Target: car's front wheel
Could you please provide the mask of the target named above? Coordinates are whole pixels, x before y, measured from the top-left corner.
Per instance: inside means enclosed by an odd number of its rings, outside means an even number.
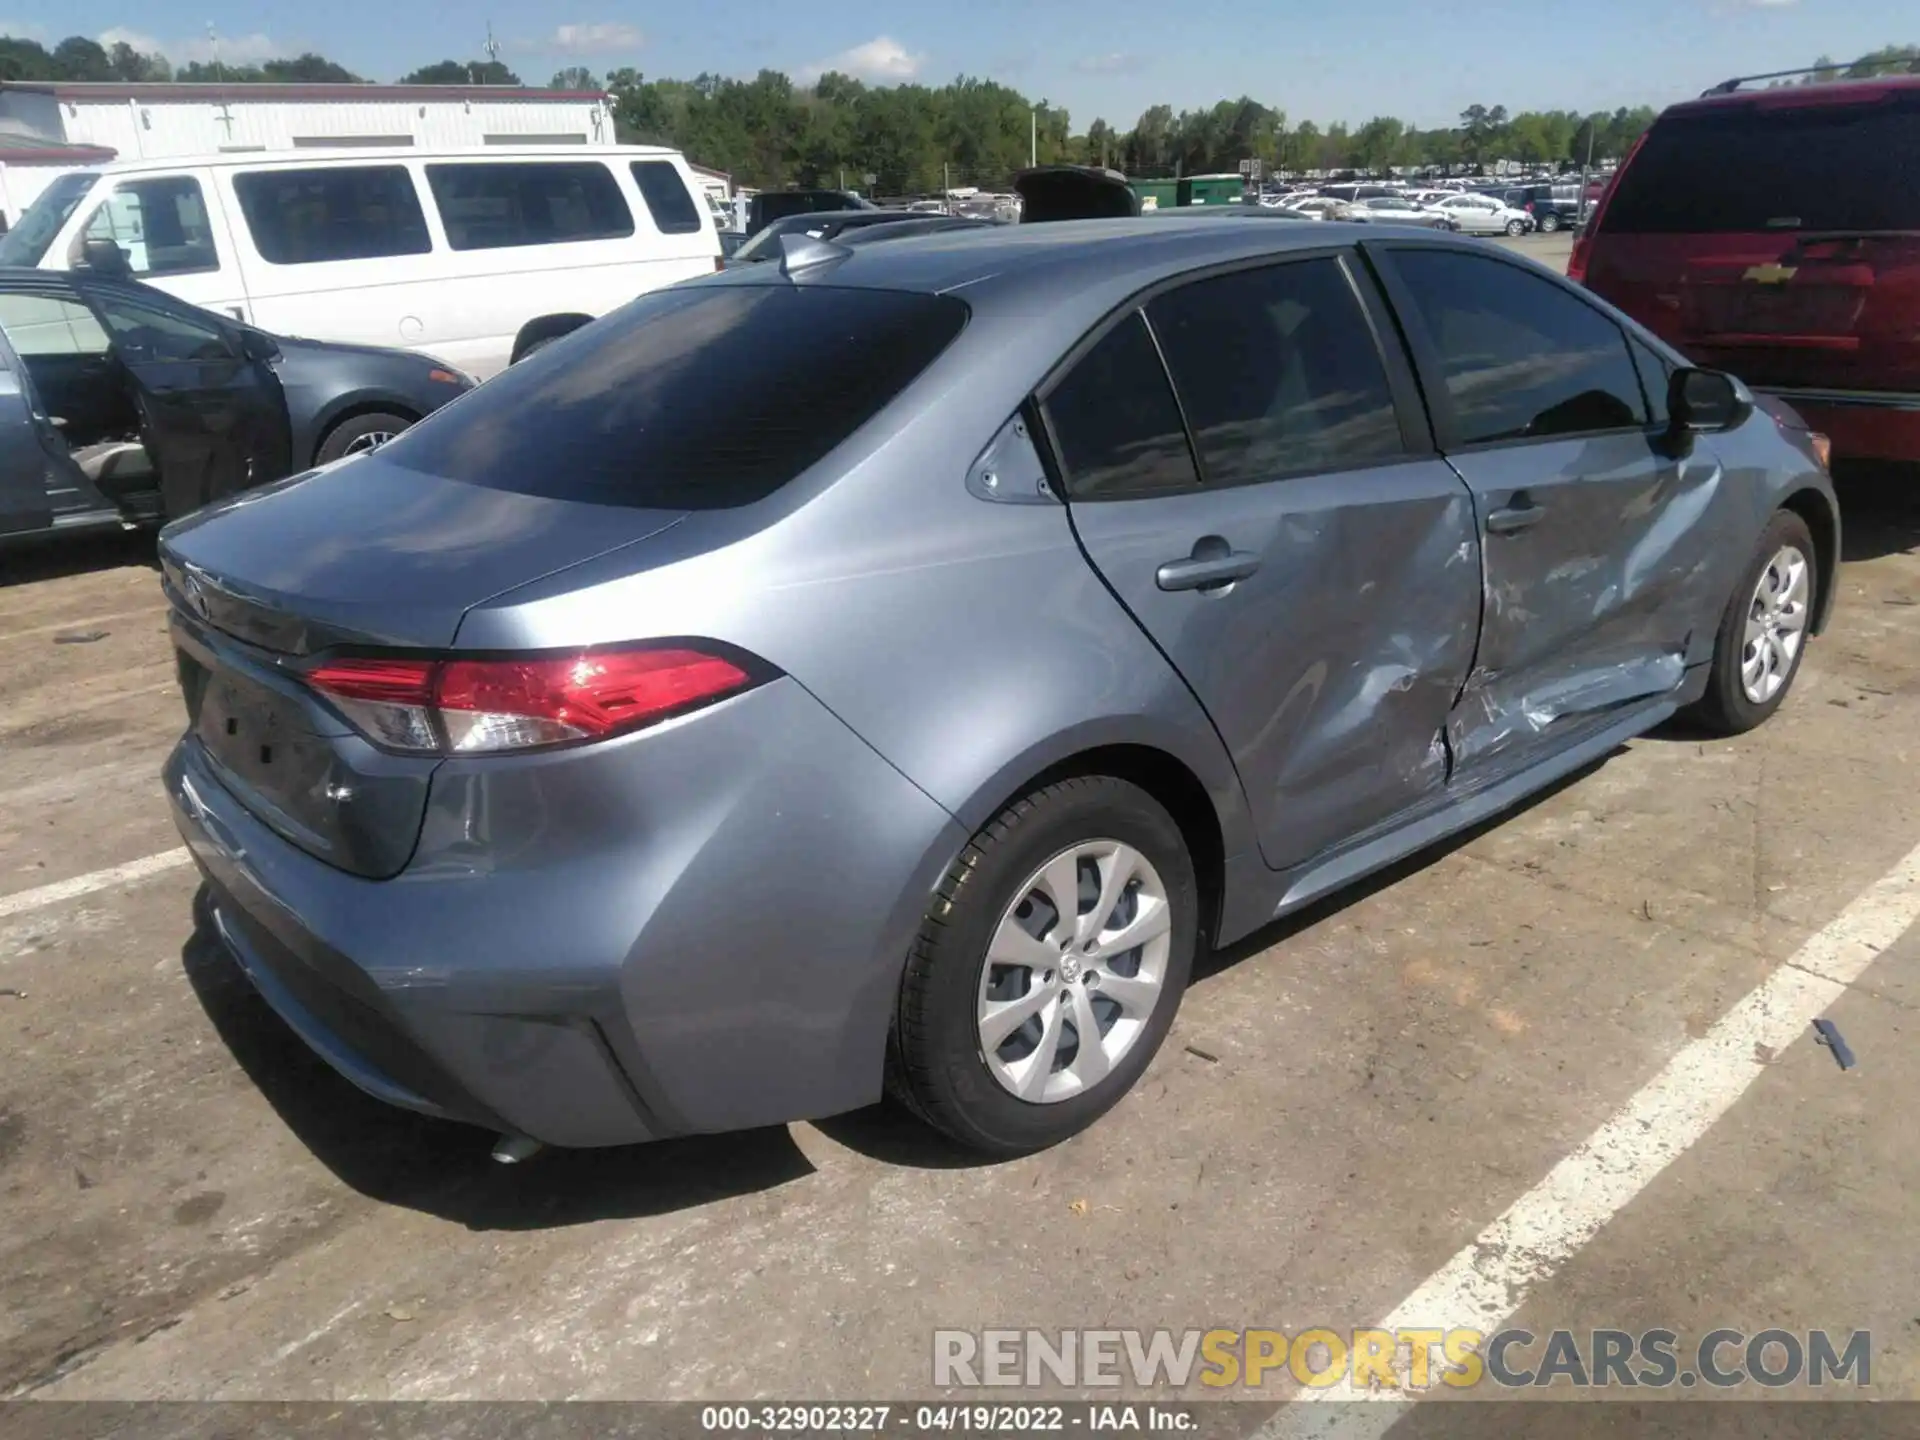
[[[1539,227],[1542,233],[1556,233],[1561,227],[1561,222],[1557,215],[1550,213],[1539,220]]]
[[[1095,776],[1058,781],[1017,799],[976,835],[941,884],[908,960],[893,1038],[890,1081],[893,1092],[930,1124],[969,1147],[997,1154],[1024,1153],[1058,1143],[1090,1125],[1122,1097],[1141,1076],[1170,1028],[1190,973],[1199,930],[1194,865],[1177,824],[1150,795],[1125,780]]]
[[[409,428],[413,422],[411,417],[389,412],[378,412],[353,416],[337,425],[329,432],[316,450],[314,464],[325,465],[350,455],[371,452]]]
[[[1508,236],[1518,237],[1526,232],[1527,227],[1525,222],[1517,218],[1507,223],[1505,229]]]
[[[1718,631],[1707,690],[1692,712],[1694,719],[1717,734],[1730,735],[1751,730],[1769,718],[1784,701],[1801,665],[1819,584],[1817,551],[1804,519],[1784,509],[1772,517],[1726,608]]]

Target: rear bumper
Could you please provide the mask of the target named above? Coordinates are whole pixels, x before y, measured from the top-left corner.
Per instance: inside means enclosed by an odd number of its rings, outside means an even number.
[[[1836,459],[1920,462],[1920,392],[1877,392],[1794,387],[1755,387],[1758,392],[1778,397],[1792,406],[1812,428],[1829,436]]]
[[[965,838],[953,821],[791,680],[780,680],[694,716],[606,745],[505,761],[443,765],[413,863],[392,881],[363,880],[312,858],[252,817],[219,782],[196,738],[183,738],[164,770],[176,822],[207,880],[213,927],[263,997],[314,1052],[364,1091],[395,1105],[565,1146],[609,1145],[822,1116],[873,1102],[881,1093],[885,1041],[904,955],[937,878]]]

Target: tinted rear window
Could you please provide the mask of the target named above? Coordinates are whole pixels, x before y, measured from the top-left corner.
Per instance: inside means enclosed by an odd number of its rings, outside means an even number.
[[[955,298],[910,293],[785,286],[702,286],[653,292],[491,380],[473,401],[434,415],[383,449],[384,458],[409,468],[511,492],[588,503],[664,509],[715,509],[749,504],[772,493],[821,458],[889,403],[959,334],[969,311]]]
[[[608,167],[598,162],[477,163],[427,165],[429,183],[452,249],[467,250],[544,245],[630,236],[635,228],[632,215]]]
[[[1620,180],[1600,224],[1605,233],[1657,233],[1920,230],[1920,98],[1904,97],[1873,103],[1831,103],[1774,110],[1742,105],[1716,113],[1672,115],[1657,122]]]
[[[664,234],[697,233],[702,227],[699,210],[675,167],[668,161],[642,161],[632,163],[631,172],[656,227]]]

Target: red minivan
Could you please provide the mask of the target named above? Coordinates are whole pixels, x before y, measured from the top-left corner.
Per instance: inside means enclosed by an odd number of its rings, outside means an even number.
[[[1831,441],[1835,458],[1920,461],[1920,76],[1741,91],[1737,81],[1664,111],[1624,163],[1575,248],[1568,273],[1663,337],[1698,364],[1736,373],[1756,389],[1784,398]]]

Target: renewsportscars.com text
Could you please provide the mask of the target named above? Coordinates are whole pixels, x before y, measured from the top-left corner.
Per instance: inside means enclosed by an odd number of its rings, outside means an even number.
[[[1541,1336],[1519,1328],[1487,1333],[1470,1329],[1335,1329],[1317,1326],[1290,1334],[1277,1330],[941,1330],[934,1333],[932,1379],[938,1387],[1085,1387],[1182,1388],[1194,1382],[1209,1388],[1280,1386],[1292,1382],[1316,1390],[1345,1384],[1356,1390],[1466,1389],[1489,1384],[1510,1389],[1550,1387],[1651,1389],[1871,1385],[1871,1333],[1863,1332],[1716,1329],[1689,1343],[1673,1330],[1556,1330]]]

